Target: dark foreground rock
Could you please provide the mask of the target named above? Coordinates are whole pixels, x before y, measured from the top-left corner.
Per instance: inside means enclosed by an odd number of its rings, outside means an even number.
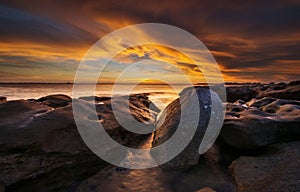
[[[224,124],[222,129],[220,135],[224,142],[231,146],[241,149],[256,149],[274,143],[287,141],[300,140],[300,101],[278,99],[266,97],[261,99],[254,99],[245,104],[238,102],[227,105],[227,111]]]
[[[217,94],[213,92],[208,89],[200,87],[194,88],[187,88],[180,93],[180,98],[172,102],[165,110],[161,115],[158,121],[154,138],[153,142],[153,146],[157,146],[162,144],[171,138],[175,132],[178,127],[179,123],[187,130],[191,129],[191,126],[197,126],[196,131],[191,141],[183,151],[176,157],[170,161],[162,165],[162,167],[167,168],[180,168],[192,166],[197,164],[199,160],[200,156],[199,151],[199,147],[201,143],[207,127],[209,122],[211,113],[220,113],[221,117],[223,114],[223,108],[222,103]],[[194,116],[198,109],[200,110],[200,114],[196,114],[199,119],[198,124],[193,124],[195,123],[193,119],[190,118]],[[198,106],[192,99],[194,97],[200,102]],[[215,107],[216,108],[212,109],[212,100],[215,101]],[[211,138],[214,139],[217,133],[212,133]],[[221,121],[223,119],[218,119]],[[185,134],[184,132],[181,134]]]
[[[266,153],[255,157],[251,156],[242,156],[233,162],[230,168],[235,181],[237,185],[237,190],[240,192],[265,191],[299,191],[300,187],[300,181],[299,183],[300,174],[299,169],[300,171],[300,141],[288,143],[278,144],[269,146]]]
[[[0,115],[1,119],[0,124],[0,183],[3,183],[7,191],[50,191],[67,190],[72,191],[80,182],[108,164],[92,153],[81,139],[74,120],[72,107],[68,96],[58,95],[43,98],[38,100],[27,100],[9,101],[0,105]],[[88,112],[82,115],[86,122],[90,121],[102,123],[107,132],[112,135],[115,140],[123,145],[134,146],[143,141],[147,136],[141,138],[136,134],[130,132],[125,129],[118,123],[114,117],[111,106],[111,100],[107,100],[103,103],[97,103],[96,106],[97,119],[91,119],[89,115],[95,103],[79,99],[74,102],[78,102]],[[156,117],[157,111],[153,111],[148,108],[151,104],[147,97],[143,95],[131,95],[129,102],[129,108],[124,108],[126,101],[122,96],[112,101],[117,103],[118,109],[123,111],[124,116],[133,116],[133,118],[152,130],[154,127],[153,123]]]

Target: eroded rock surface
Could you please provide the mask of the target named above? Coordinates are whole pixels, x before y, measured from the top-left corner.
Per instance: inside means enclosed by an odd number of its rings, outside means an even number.
[[[236,160],[231,164],[230,169],[237,185],[237,190],[240,192],[265,191],[299,191],[300,187],[300,181],[299,183],[300,174],[299,169],[300,171],[300,141],[288,143],[278,144],[269,146],[266,153],[258,156],[242,156]]]
[[[274,84],[276,83],[264,84],[242,85],[235,86],[237,85],[235,85],[226,87],[227,97],[227,101],[230,102],[235,102],[238,100],[242,100],[246,102],[250,101],[251,99],[255,98],[259,99],[265,97],[271,97],[279,99],[295,100],[299,100],[300,98],[300,81],[294,81],[287,84],[286,83],[282,83]]]
[[[5,186],[8,191],[37,191],[42,188],[45,191],[70,190],[78,185],[78,180],[82,180],[107,165],[107,163],[100,159],[90,151],[81,138],[77,129],[74,119],[72,107],[68,96],[60,95],[52,95],[36,100],[27,100],[9,101],[0,105],[0,115],[1,119],[0,124],[0,182]],[[73,100],[78,103],[84,108],[86,113],[80,115],[87,122],[91,122],[102,123],[107,132],[113,136],[118,143],[134,147],[148,136],[141,137],[128,131],[119,124],[114,117],[111,105],[111,100],[103,99],[104,102],[93,104],[93,102],[80,99]],[[126,109],[126,98],[120,97],[112,101],[118,103],[116,110],[122,111],[124,116],[132,116],[132,118],[151,130],[154,128],[154,122],[158,111],[153,111],[148,108],[151,104],[146,95],[132,95],[129,100],[129,107]],[[96,118],[91,118],[90,114],[93,106],[96,105]]]
[[[266,97],[261,99],[254,99],[244,104],[243,102],[229,103],[227,105],[227,111],[224,124],[220,135],[224,142],[234,147],[242,149],[256,149],[274,143],[297,140],[300,140],[300,101],[288,100]]]

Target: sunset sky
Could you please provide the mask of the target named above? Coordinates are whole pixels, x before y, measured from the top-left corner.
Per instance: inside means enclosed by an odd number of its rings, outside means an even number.
[[[162,23],[176,26],[191,33],[204,43],[214,56],[221,70],[225,81],[246,82],[258,81],[265,82],[276,81],[274,82],[299,80],[300,68],[300,1],[253,1],[249,2],[237,1],[199,1],[194,0],[178,1],[171,0],[163,1],[85,1],[81,0],[67,1],[41,1],[37,0],[19,1],[0,1],[0,82],[72,82],[79,63],[90,47],[106,34],[126,26],[141,23]],[[113,59],[112,64],[103,75],[106,82],[112,82],[116,71],[123,69],[126,65],[146,57],[151,60],[149,68],[140,68],[132,74],[132,81],[142,78],[135,74],[152,73],[158,75],[168,75],[174,79],[170,81],[179,82],[174,69],[166,69],[163,63],[169,63],[180,69],[192,77],[198,77],[201,82],[201,72],[193,66],[185,56],[175,50],[160,46],[140,46],[122,52]],[[145,38],[150,35],[145,31],[138,38]]]

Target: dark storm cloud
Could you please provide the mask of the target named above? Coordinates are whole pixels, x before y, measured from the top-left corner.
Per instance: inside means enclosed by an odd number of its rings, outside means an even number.
[[[19,40],[29,42],[31,41],[36,42],[42,42],[54,44],[61,43],[68,43],[72,44],[84,41],[88,41],[93,42],[94,40],[92,36],[87,32],[81,29],[75,27],[71,25],[62,24],[54,22],[49,19],[34,15],[27,12],[12,8],[3,6],[0,6],[0,32],[1,34],[0,39],[3,41],[10,41]]]

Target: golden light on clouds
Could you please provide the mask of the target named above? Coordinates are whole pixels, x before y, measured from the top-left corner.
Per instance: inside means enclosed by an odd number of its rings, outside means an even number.
[[[0,7],[1,14],[0,19],[0,82],[59,82],[72,81],[75,75],[76,70],[82,59],[91,46],[106,35],[123,27],[143,23],[163,23],[175,26],[187,31],[195,36],[204,43],[216,59],[222,72],[225,81],[235,81],[239,82],[254,81],[268,82],[273,81],[289,81],[299,79],[299,68],[300,64],[299,49],[300,42],[299,13],[299,3],[295,1],[277,2],[272,3],[268,2],[249,2],[245,4],[228,3],[220,5],[199,1],[174,1],[168,0],[161,3],[137,1],[116,2],[104,1],[66,1],[56,4],[51,1],[42,1],[30,0],[25,2],[17,1],[6,1]],[[191,60],[176,50],[164,45],[169,40],[192,55],[197,54],[203,50],[193,46],[193,42],[181,42],[179,38],[162,37],[150,29],[144,30],[134,29],[124,35],[130,37],[133,33],[136,40],[142,42],[139,46],[132,46],[123,39],[114,39],[104,45],[105,51],[96,52],[87,59],[96,62],[104,62],[110,59],[107,53],[124,48],[112,61],[113,65],[105,74],[107,82],[111,82],[114,75],[114,70],[120,70],[127,64],[145,59],[152,60],[153,70],[149,68],[152,73],[158,75],[158,69],[164,69],[162,74],[175,81],[179,78],[172,68],[174,66],[190,76],[193,82],[205,81],[203,75],[193,63],[199,64],[202,71],[208,71],[213,77],[216,70],[210,68],[212,61],[204,57]],[[154,45],[150,46],[143,42],[154,42]],[[127,49],[123,42],[133,49]],[[133,76],[130,81],[139,78]],[[92,65],[86,70],[92,70]],[[162,63],[167,63],[163,68]],[[189,44],[190,48],[184,47]]]
[[[179,84],[183,82],[183,78],[187,78],[193,83],[207,82],[206,81],[198,65],[194,64],[192,60],[183,54],[173,49],[161,45],[149,44],[147,45],[141,45],[125,49],[112,58],[111,62],[109,62],[101,77],[110,82],[114,82],[114,79],[117,78],[118,72],[114,71],[114,67],[109,67],[109,65],[113,65],[117,63],[119,69],[125,69],[129,65],[133,64],[137,62],[144,62],[146,66],[143,68],[136,71],[139,75],[138,76],[134,73],[131,75],[132,77],[128,79],[124,79],[124,83],[129,82],[148,82],[152,83],[157,82],[153,79],[149,80],[139,76],[146,76],[150,73],[155,74],[157,77],[164,76],[172,82],[176,84],[177,83]]]

